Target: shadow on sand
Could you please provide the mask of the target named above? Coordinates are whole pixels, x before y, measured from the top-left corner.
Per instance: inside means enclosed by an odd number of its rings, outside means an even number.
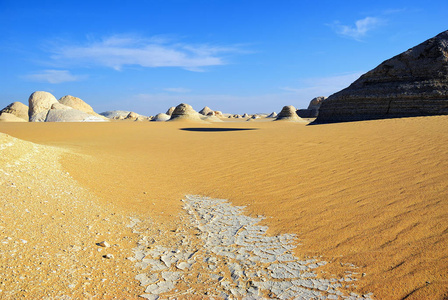
[[[186,131],[201,132],[222,132],[237,131],[256,130],[258,129],[254,128],[209,128],[211,127],[205,128],[198,127],[196,128],[181,128],[180,130]]]

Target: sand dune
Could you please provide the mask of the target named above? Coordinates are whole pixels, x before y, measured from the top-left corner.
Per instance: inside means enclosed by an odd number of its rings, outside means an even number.
[[[254,122],[203,124],[145,122],[141,123],[56,124],[0,123],[0,131],[22,139],[40,144],[61,147],[66,150],[62,155],[62,167],[83,187],[88,188],[103,205],[112,204],[120,214],[152,218],[154,222],[169,226],[176,223],[182,208],[181,200],[187,193],[227,199],[233,204],[247,206],[246,211],[253,216],[263,215],[268,218],[261,222],[269,227],[268,234],[276,235],[286,233],[296,234],[299,242],[294,254],[300,258],[315,257],[332,263],[323,267],[328,274],[340,277],[347,270],[346,264],[354,264],[362,276],[353,289],[358,295],[373,292],[375,299],[443,299],[448,296],[448,239],[448,116],[436,116],[308,126],[296,123],[272,122]],[[193,126],[196,130],[180,130]]]

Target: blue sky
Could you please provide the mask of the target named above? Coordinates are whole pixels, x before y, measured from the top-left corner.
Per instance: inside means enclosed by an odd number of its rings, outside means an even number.
[[[142,114],[152,115],[183,102],[191,104],[197,111],[207,104],[212,109],[234,113],[277,112],[286,104],[305,109],[312,97],[329,95],[347,86],[361,75],[383,61],[408,49],[448,29],[448,1],[369,1],[217,0],[77,1],[36,1],[0,0],[0,109],[17,100],[27,104],[29,95],[36,90],[52,92],[57,99],[67,94],[79,97],[91,105],[98,112],[109,110],[132,110]]]

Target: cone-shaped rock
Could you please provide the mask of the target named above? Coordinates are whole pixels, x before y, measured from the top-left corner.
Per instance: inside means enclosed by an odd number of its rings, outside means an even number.
[[[12,103],[0,111],[0,115],[4,114],[5,113],[11,114],[26,121],[30,120],[29,119],[28,110],[28,106],[20,102],[14,102]]]
[[[316,123],[340,122],[388,118],[448,114],[448,30],[382,63],[374,69],[363,75],[346,89],[332,95],[322,103]]]
[[[206,106],[198,112],[201,114],[207,116],[209,113],[214,112],[208,107]]]
[[[284,106],[280,112],[277,116],[276,121],[279,120],[283,120],[297,122],[306,122],[298,116],[296,112],[296,108],[294,106],[290,105],[288,106]]]
[[[273,112],[266,117],[268,118],[276,118],[277,117],[277,113],[275,112]]]
[[[187,104],[182,103],[177,106],[173,112],[169,121],[181,120],[196,121],[202,121],[200,117],[200,114],[194,110],[191,106]]]

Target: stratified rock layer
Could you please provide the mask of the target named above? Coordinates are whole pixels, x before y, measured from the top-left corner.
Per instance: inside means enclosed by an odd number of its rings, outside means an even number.
[[[448,30],[382,63],[377,67],[363,75],[346,89],[332,95],[321,105],[316,123],[321,123],[353,121],[400,117],[406,117],[448,114]]]

